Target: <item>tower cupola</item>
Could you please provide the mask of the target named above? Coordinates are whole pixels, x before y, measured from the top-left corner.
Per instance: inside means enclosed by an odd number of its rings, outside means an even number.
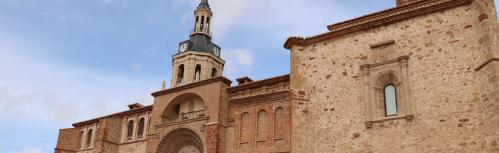
[[[198,34],[196,33],[204,34],[210,36],[211,36],[211,18],[213,14],[208,3],[208,0],[202,0],[200,4],[199,4],[197,8],[194,12],[195,20],[194,24],[194,28],[191,33],[192,34]]]
[[[194,27],[190,34],[189,39],[179,43],[178,53],[173,56],[173,62],[172,87],[180,86],[222,75],[223,69],[225,62],[220,56],[221,48],[212,41],[211,29],[213,12],[211,11],[208,0],[202,0],[198,6],[194,11]]]

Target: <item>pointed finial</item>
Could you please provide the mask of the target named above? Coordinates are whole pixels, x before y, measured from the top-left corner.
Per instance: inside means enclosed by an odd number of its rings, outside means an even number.
[[[166,90],[166,81],[163,81],[162,84],[161,90]]]
[[[208,3],[208,0],[201,0],[201,2],[198,7],[198,8],[202,8],[209,9],[210,7]]]

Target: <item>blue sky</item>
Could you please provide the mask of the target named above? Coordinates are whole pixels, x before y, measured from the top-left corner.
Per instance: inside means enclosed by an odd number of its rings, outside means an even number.
[[[171,69],[171,56],[176,51],[178,43],[188,38],[188,33],[192,27],[192,12],[199,0],[13,0],[0,0],[0,113],[0,119],[4,123],[0,128],[0,153],[52,153],[57,139],[58,128],[71,128],[71,123],[127,109],[126,105],[135,102],[152,104],[150,93],[159,89],[164,79],[169,84]],[[296,35],[305,36],[326,32],[326,25],[395,6],[395,0],[378,0],[374,3],[364,0],[250,0],[211,0],[210,4],[214,12],[213,25],[213,40],[222,47],[222,56],[227,62],[224,75],[233,80],[238,77],[249,76],[257,80],[289,73],[289,52],[282,46],[287,37]]]

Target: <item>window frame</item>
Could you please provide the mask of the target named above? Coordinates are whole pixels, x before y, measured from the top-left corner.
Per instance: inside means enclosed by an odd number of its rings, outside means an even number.
[[[86,148],[90,148],[92,147],[91,143],[92,145],[93,133],[94,132],[93,129],[88,129],[86,137],[86,142],[85,140],[86,145],[85,143]]]
[[[389,117],[398,116],[399,112],[398,107],[399,107],[398,105],[397,90],[397,86],[395,84],[391,83],[387,84],[386,84],[383,89],[383,95],[384,105],[385,117]],[[388,114],[387,103],[386,92],[386,88],[390,86],[393,86],[394,90],[395,106],[395,114],[390,115]]]
[[[129,120],[127,123],[127,131],[126,135],[127,139],[131,139],[133,138],[133,134],[134,124],[135,124],[134,120]]]
[[[140,117],[142,118],[139,118],[138,123],[137,133],[137,137],[140,138],[144,137],[145,131],[145,123],[146,121],[144,117]]]

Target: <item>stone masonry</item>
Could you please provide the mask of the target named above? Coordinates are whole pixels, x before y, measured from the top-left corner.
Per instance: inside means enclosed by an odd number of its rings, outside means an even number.
[[[60,129],[55,153],[62,153],[278,153],[321,153],[325,152],[354,153],[480,152],[486,153],[499,152],[499,26],[493,0],[396,0],[397,7],[327,26],[328,32],[310,37],[290,37],[283,46],[291,51],[291,74],[255,81],[248,77],[239,78],[236,85],[222,75],[225,62],[220,57],[220,47],[212,43],[210,28],[212,13],[207,0],[202,0],[195,12],[195,28],[190,39],[180,43],[179,52],[173,56],[172,87],[162,89],[151,94],[154,98],[153,105],[145,106],[137,103],[129,105],[129,110],[73,124],[73,128]],[[198,40],[206,43],[196,44]]]

